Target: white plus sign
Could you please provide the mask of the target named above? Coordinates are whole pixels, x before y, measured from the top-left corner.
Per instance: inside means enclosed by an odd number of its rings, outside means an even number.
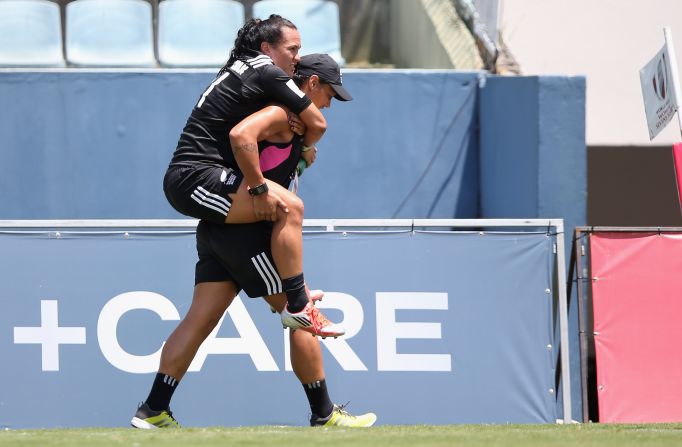
[[[14,327],[14,344],[41,344],[42,356],[42,371],[59,371],[59,344],[86,344],[86,334],[85,327],[59,327],[58,322],[58,300],[41,300],[41,327]]]

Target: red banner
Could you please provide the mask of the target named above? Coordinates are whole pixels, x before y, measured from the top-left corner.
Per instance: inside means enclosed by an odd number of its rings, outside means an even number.
[[[595,342],[600,422],[682,422],[682,233],[670,234],[597,232],[590,236]]]

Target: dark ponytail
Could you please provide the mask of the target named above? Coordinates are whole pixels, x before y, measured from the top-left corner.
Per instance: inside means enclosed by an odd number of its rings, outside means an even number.
[[[304,77],[296,72],[292,75],[292,79],[296,85],[297,87],[302,88],[302,87],[306,81],[311,77],[309,76]]]
[[[230,57],[218,74],[220,75],[226,72],[231,65],[239,58],[253,52],[258,52],[262,42],[267,42],[272,45],[279,43],[282,38],[282,27],[297,29],[295,25],[290,21],[276,14],[271,14],[269,18],[264,20],[253,18],[248,20],[238,31]]]

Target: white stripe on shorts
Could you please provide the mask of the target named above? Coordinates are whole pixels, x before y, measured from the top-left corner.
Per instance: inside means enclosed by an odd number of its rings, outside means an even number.
[[[193,195],[192,193],[191,198],[201,205],[214,210],[220,213],[225,216],[227,216],[227,211],[222,208],[219,208],[208,203],[206,203],[194,194]]]
[[[219,202],[223,203],[228,210],[231,206],[231,203],[225,198],[219,195],[210,192],[201,186],[197,186],[197,190],[202,193],[207,197],[209,197],[218,201]]]
[[[270,276],[265,273],[260,264],[258,260],[258,256],[250,258],[255,267],[258,272],[263,280],[264,284],[266,285],[267,291],[268,296],[273,294],[272,291],[272,285]]]
[[[282,290],[281,281],[278,274],[269,261],[264,252],[254,257],[252,257],[251,260],[266,286],[269,295],[272,295],[276,293],[281,293]]]
[[[201,205],[214,210],[225,216],[227,216],[231,206],[227,200],[220,196],[209,192],[200,186],[192,193],[191,198]]]
[[[271,263],[269,258],[264,253],[261,255],[263,260],[267,265],[272,273],[274,277],[275,283],[275,293],[282,293],[283,289],[282,283],[277,271]]]

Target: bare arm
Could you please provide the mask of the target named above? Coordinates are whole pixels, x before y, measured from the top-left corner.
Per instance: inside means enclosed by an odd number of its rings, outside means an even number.
[[[269,139],[275,141],[284,138],[291,139],[292,134],[289,128],[287,114],[283,108],[276,106],[269,106],[244,119],[232,129],[229,136],[236,162],[244,175],[244,181],[248,187],[255,187],[266,182],[260,167],[258,145],[258,140]],[[279,208],[286,213],[288,209],[284,200],[273,191],[269,191],[253,197],[253,211],[257,219],[275,221],[277,217],[277,209]]]
[[[283,134],[290,133],[286,111],[280,106],[269,106],[249,116],[233,127],[229,136],[232,149],[237,163],[244,176],[247,185],[252,187],[264,183],[265,179],[260,169],[258,146],[258,141],[269,139]],[[286,139],[289,135],[281,135]]]
[[[327,127],[326,121],[320,110],[312,103],[307,108],[302,111],[299,115],[306,127],[306,132],[304,138],[304,145],[309,146],[314,146],[321,138],[325,132]]]

